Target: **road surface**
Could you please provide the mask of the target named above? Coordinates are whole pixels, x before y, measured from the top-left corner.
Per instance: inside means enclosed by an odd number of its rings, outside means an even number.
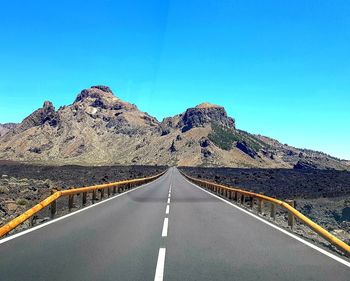
[[[184,281],[199,280],[328,280],[350,280],[350,268],[232,206],[202,190],[184,179],[176,169],[172,168],[163,176],[154,182],[131,191],[75,214],[5,242],[0,242],[0,281],[25,280],[80,280],[84,281],[93,280],[180,280]]]

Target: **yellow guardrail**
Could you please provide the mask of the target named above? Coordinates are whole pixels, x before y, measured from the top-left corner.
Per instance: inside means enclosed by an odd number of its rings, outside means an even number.
[[[254,199],[258,200],[258,211],[261,212],[262,210],[262,203],[265,201],[271,203],[271,217],[275,218],[276,211],[275,206],[277,205],[287,210],[289,214],[288,223],[293,229],[293,221],[294,217],[298,219],[314,231],[333,245],[343,252],[348,256],[350,256],[350,246],[330,233],[326,230],[311,220],[294,208],[294,204],[292,202],[288,203],[274,198],[252,192],[247,191],[237,188],[230,187],[211,182],[210,181],[200,180],[189,176],[181,172],[181,174],[189,180],[194,183],[210,190],[218,193],[230,199],[233,199],[238,202],[240,200],[244,205],[245,201],[245,197],[250,198],[251,206],[252,208],[254,203]]]
[[[110,196],[110,188],[113,188],[112,194],[117,193],[117,188],[119,193],[122,191],[127,190],[137,185],[141,185],[152,181],[162,176],[166,171],[154,176],[137,179],[127,180],[116,182],[104,184],[85,187],[69,189],[70,190],[57,191],[42,201],[25,212],[1,227],[0,228],[0,237],[4,236],[21,224],[36,214],[47,206],[51,205],[51,214],[53,218],[56,212],[56,202],[60,197],[65,196],[69,196],[69,210],[73,207],[73,202],[74,195],[82,193],[83,195],[82,199],[84,205],[86,204],[87,192],[92,192],[92,201],[97,200],[96,193],[97,189],[101,191],[101,200],[104,196],[104,191],[106,188]]]

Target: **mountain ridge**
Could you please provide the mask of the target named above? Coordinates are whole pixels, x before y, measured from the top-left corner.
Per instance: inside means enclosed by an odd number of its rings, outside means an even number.
[[[124,101],[115,96],[108,86],[97,85],[81,91],[71,105],[63,106],[56,110],[52,103],[48,101],[44,102],[43,107],[35,111],[18,124],[9,126],[0,125],[0,159],[43,163],[99,165],[108,164],[129,164],[203,166],[212,166],[278,168],[286,168],[307,169],[312,168],[350,170],[349,163],[323,153],[310,150],[299,149],[283,144],[271,138],[259,135],[254,135],[236,128],[236,122],[232,117],[228,116],[224,107],[206,102],[200,104],[172,117],[165,118],[161,121],[145,112],[140,111],[136,105]]]

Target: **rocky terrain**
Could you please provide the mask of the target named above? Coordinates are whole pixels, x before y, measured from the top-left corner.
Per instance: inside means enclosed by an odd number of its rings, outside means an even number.
[[[0,124],[0,137],[4,135],[9,131],[12,129],[13,129],[17,126],[16,125],[15,123],[7,123],[3,124]]]
[[[210,168],[181,167],[182,171],[193,177],[210,180],[225,185],[232,186],[278,198],[283,200],[288,199],[292,199],[296,200],[296,208],[301,212],[346,242],[350,244],[350,172],[344,171],[329,170],[303,169],[299,170],[293,169],[246,169],[224,168]]]
[[[137,178],[159,174],[167,168],[159,166],[132,166],[94,167],[72,166],[49,166],[27,165],[19,164],[12,162],[0,162],[0,226],[14,218],[50,195],[52,189],[58,190],[117,181],[127,179]],[[67,203],[64,198],[59,200],[58,209],[67,209]],[[48,210],[46,207],[45,211],[40,212],[39,219],[48,219]],[[17,229],[17,231],[22,229],[28,227],[29,220],[24,225]]]
[[[112,93],[111,89],[105,86],[94,86],[80,92],[71,105],[60,107],[57,111],[52,103],[48,101],[44,102],[43,107],[35,111],[19,124],[0,125],[0,159],[46,164],[115,165],[127,165],[131,164],[148,165],[157,165],[205,166],[212,167],[219,166],[253,168],[284,168],[307,169],[311,168],[324,169],[350,170],[349,162],[340,160],[320,152],[294,148],[267,137],[251,134],[236,128],[235,120],[227,115],[224,107],[207,103],[203,103],[173,117],[166,118],[161,122],[148,114],[139,110],[135,105],[121,100]]]

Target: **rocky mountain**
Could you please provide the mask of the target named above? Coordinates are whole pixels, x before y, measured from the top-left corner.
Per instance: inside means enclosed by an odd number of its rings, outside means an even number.
[[[16,125],[15,123],[7,123],[3,124],[0,124],[0,137],[4,136],[4,135],[12,129],[13,129],[17,126]]]
[[[118,164],[132,164],[202,166],[255,167],[290,168],[302,169],[309,168],[334,169],[350,169],[349,163],[332,157],[320,152],[299,149],[282,144],[275,140],[264,136],[250,134],[236,128],[234,119],[228,116],[224,107],[207,103],[203,103],[195,107],[187,109],[184,113],[172,117],[166,118],[161,122],[148,114],[139,110],[135,105],[122,101],[112,93],[111,89],[105,86],[94,86],[80,92],[72,104],[56,110],[51,102],[46,101],[41,108],[32,113],[19,124],[10,128],[2,129],[0,140],[0,159],[56,164],[83,164],[87,165]]]

